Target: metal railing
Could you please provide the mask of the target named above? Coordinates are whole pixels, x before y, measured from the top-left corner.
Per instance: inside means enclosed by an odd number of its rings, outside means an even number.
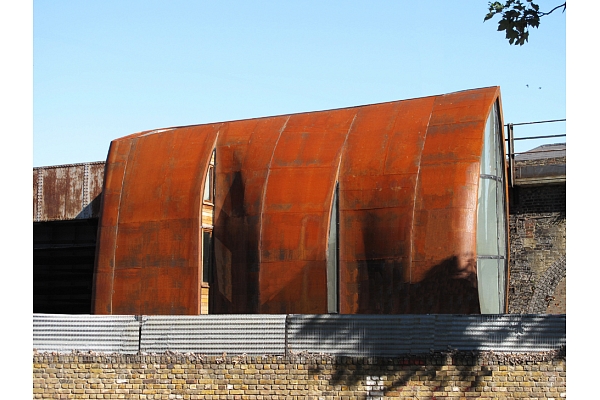
[[[514,188],[515,162],[515,155],[526,153],[524,152],[515,152],[515,147],[514,142],[518,140],[529,140],[559,137],[566,137],[566,134],[545,135],[539,136],[532,136],[516,138],[514,136],[514,126],[531,125],[536,124],[560,122],[566,122],[566,119],[556,119],[554,120],[539,121],[519,123],[509,123],[504,125],[506,129],[507,155],[509,179],[509,185]],[[525,152],[529,154],[556,151],[554,150],[543,150],[531,151],[532,150]]]

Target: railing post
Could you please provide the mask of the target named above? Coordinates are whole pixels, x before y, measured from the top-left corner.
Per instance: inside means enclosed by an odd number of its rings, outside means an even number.
[[[514,187],[514,152],[515,154],[514,147],[514,139],[513,124],[509,123],[507,126],[508,135],[508,140],[509,174],[509,183],[510,187]]]

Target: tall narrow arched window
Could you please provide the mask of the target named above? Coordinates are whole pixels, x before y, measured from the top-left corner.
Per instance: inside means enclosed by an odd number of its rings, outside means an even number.
[[[500,123],[498,102],[493,107],[487,119],[480,171],[480,178],[478,196],[477,229],[477,271],[480,308],[482,314],[504,313],[505,308],[508,255],[506,201],[505,166],[502,130]]]
[[[339,313],[339,292],[338,288],[339,272],[339,206],[338,199],[339,183],[336,182],[333,197],[331,210],[327,250],[327,293],[328,313]]]
[[[202,279],[201,302],[201,314],[209,314],[209,295],[210,285],[213,281],[214,269],[213,230],[214,224],[214,199],[215,189],[214,185],[215,179],[215,159],[216,151],[213,150],[206,174],[205,181],[201,214],[202,222],[202,236],[201,240],[202,252]]]
[[[210,162],[207,171],[204,188],[203,199],[205,203],[214,204],[214,174],[215,154],[215,150],[213,150]]]

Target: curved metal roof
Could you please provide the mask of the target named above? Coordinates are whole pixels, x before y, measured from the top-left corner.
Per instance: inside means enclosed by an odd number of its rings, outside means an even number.
[[[334,188],[339,181],[339,229],[340,313],[478,312],[477,291],[458,275],[435,274],[443,264],[454,263],[458,271],[476,252],[477,191],[485,122],[493,104],[500,99],[498,86],[435,96],[358,107],[176,128],[133,134],[112,142],[107,162],[95,281],[94,312],[102,314],[199,314],[202,269],[199,245],[203,183],[212,151],[216,147],[216,165],[214,233],[216,267],[215,282],[211,286],[214,311],[221,313],[327,313],[326,247]],[[427,292],[445,288],[455,300],[426,302]]]

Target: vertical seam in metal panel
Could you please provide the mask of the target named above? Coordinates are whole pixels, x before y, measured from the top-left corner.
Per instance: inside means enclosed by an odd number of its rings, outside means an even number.
[[[358,110],[355,114],[346,134],[345,139],[341,147],[340,156],[336,176],[336,180],[339,180],[339,173],[343,157],[346,150],[347,142],[349,135],[351,132],[358,115]]]
[[[283,132],[284,131],[291,116],[288,116],[284,124],[280,129],[278,137],[273,148],[273,151],[267,167],[267,174],[263,188],[261,198],[261,207],[259,225],[259,237],[258,254],[259,276],[260,274],[260,267],[262,260],[262,256],[261,252],[262,246],[262,234],[263,220],[265,201],[267,188],[271,170],[271,166],[277,146]],[[260,298],[260,292],[259,294],[259,300]],[[259,289],[260,291],[260,284]]]
[[[43,180],[44,182],[43,175],[46,169],[38,169],[37,185],[36,201],[37,203],[36,222],[38,222],[41,220],[41,216],[42,214],[41,210],[43,203]]]
[[[409,277],[409,283],[412,284],[412,271],[413,267],[412,265],[414,258],[414,234],[415,218],[416,200],[418,192],[418,188],[420,183],[420,175],[422,154],[426,143],[427,134],[429,126],[437,98],[441,96],[436,96],[432,104],[430,113],[429,118],[427,124],[425,128],[425,133],[423,137],[423,144],[420,150],[417,170],[417,174],[413,196],[412,208],[411,229],[410,233],[411,241],[410,239],[411,247],[410,254]]]
[[[342,190],[339,178],[340,171],[347,145],[348,138],[352,130],[358,115],[358,110],[354,115],[354,116],[350,125],[346,133],[344,141],[340,149],[340,154],[337,168],[335,182],[339,185],[334,185],[334,193],[337,186],[338,196],[337,200],[338,204],[337,210],[338,238],[337,242],[338,250],[337,259],[338,257],[337,286],[337,293],[338,303],[337,312],[341,314],[342,312],[341,308],[340,293],[341,287],[340,283],[341,269],[341,255],[339,250],[340,246],[339,238],[343,236],[340,230],[340,212],[339,207]],[[334,196],[332,194],[332,204],[330,207],[330,212],[328,226],[330,226],[330,222]],[[329,239],[329,231],[327,237]]]
[[[336,173],[336,181],[339,181],[339,174],[341,167],[342,161],[346,150],[347,142],[349,135],[351,132],[358,115],[358,111],[357,111],[354,116],[350,125],[346,133],[344,141],[340,149],[340,153],[339,160]]]
[[[117,212],[115,228],[114,246],[112,250],[112,255],[111,259],[113,264],[111,269],[110,290],[110,313],[113,314],[113,309],[112,305],[113,301],[114,281],[114,277],[116,266],[116,251],[118,238],[119,222],[121,208],[121,204],[123,195],[123,187],[126,174],[126,170],[128,165],[129,158],[131,157],[133,147],[136,139],[134,137],[131,141],[129,146],[127,158],[124,161],[123,171],[119,194],[119,203],[117,208]]]

